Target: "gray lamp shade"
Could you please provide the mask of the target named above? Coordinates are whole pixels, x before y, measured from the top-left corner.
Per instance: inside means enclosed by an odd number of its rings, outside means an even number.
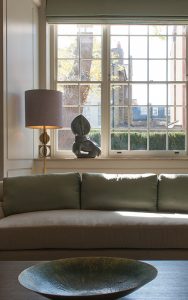
[[[25,92],[25,126],[32,128],[60,128],[63,126],[63,96],[60,91],[41,89],[34,90],[29,90]]]

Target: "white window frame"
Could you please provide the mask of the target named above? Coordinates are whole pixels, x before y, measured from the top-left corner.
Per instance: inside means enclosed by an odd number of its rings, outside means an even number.
[[[186,82],[181,82],[186,84],[186,138],[185,142],[186,146],[185,151],[163,150],[154,151],[150,150],[125,150],[121,151],[111,150],[110,147],[111,142],[110,139],[110,107],[109,103],[110,95],[110,40],[109,27],[101,24],[104,28],[103,33],[102,56],[103,65],[102,72],[102,86],[105,86],[109,88],[102,88],[102,93],[101,97],[102,101],[101,106],[101,148],[102,154],[100,158],[105,158],[128,157],[126,156],[135,157],[152,157],[150,156],[156,157],[177,156],[177,154],[180,156],[186,156],[188,152],[188,142],[187,144],[188,134],[188,74],[186,77]],[[51,34],[50,42],[51,47],[50,64],[50,76],[51,88],[56,88],[56,73],[57,75],[56,64],[57,58],[55,50],[57,46],[56,41],[56,25],[50,25],[51,29]],[[57,150],[57,131],[54,131],[52,135],[52,142],[53,156],[56,158],[70,158],[75,157],[71,150]],[[188,73],[188,31],[187,29],[186,40],[186,69]],[[185,23],[180,23],[176,24],[176,22],[164,22],[161,24],[166,25],[174,24],[179,25],[185,25]],[[128,22],[122,23],[121,21],[121,25],[129,24]],[[167,80],[160,83],[167,83]],[[148,25],[152,24],[152,22],[148,22]],[[147,84],[147,81],[142,82]],[[72,22],[67,22],[70,24]],[[157,22],[158,25],[160,22]],[[143,24],[147,24],[147,22]]]

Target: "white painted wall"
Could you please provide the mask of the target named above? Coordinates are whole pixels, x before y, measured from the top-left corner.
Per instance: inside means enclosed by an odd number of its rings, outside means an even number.
[[[38,87],[38,9],[32,0],[4,0],[4,24],[6,28],[6,33],[4,36],[4,43],[6,43],[6,47],[4,49],[4,72],[6,80],[4,98],[4,176],[9,176],[13,174],[17,175],[25,173],[31,173],[32,169],[34,154],[34,137],[33,130],[25,128],[25,90],[36,88]]]

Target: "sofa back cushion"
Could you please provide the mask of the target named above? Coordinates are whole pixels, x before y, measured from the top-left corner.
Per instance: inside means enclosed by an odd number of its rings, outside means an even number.
[[[140,175],[126,174],[94,174],[84,173],[82,176],[81,199],[81,208],[85,209],[108,210],[124,210],[147,211],[156,211],[157,195],[157,175],[153,174],[144,174]]]
[[[159,211],[170,212],[177,212],[188,213],[188,174],[160,174],[159,178],[158,195],[158,209]]]
[[[6,216],[14,214],[35,211],[55,210],[60,209],[69,209],[80,208],[80,175],[77,173],[68,173],[64,174],[53,174],[45,175],[23,176],[18,177],[6,178],[3,181],[3,191],[4,189],[3,204],[4,212]]]

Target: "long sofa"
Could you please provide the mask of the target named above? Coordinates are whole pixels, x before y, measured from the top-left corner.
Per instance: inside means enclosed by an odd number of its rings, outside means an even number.
[[[188,174],[162,174],[158,176],[154,174],[105,174],[85,173],[81,176],[77,173],[67,173],[65,174],[56,174],[25,176],[6,178],[0,184],[0,260],[45,260],[77,256],[118,256],[139,259],[188,259]]]

